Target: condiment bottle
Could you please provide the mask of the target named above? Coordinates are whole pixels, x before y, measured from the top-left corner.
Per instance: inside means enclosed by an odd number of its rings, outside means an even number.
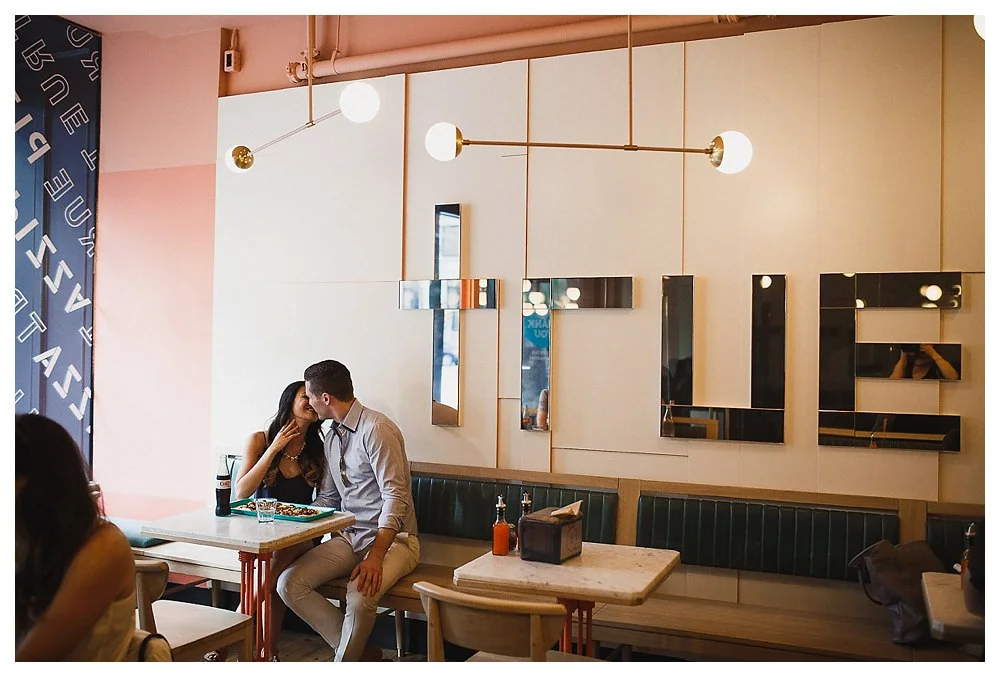
[[[523,492],[521,502],[521,515],[517,527],[517,549],[521,551],[522,545],[521,536],[522,530],[522,526],[525,516],[531,513],[532,509],[532,500],[530,494],[527,492]]]
[[[510,543],[511,525],[505,521],[505,505],[502,495],[498,495],[496,507],[496,521],[493,526],[493,542],[492,555],[504,556],[508,554],[510,549]]]

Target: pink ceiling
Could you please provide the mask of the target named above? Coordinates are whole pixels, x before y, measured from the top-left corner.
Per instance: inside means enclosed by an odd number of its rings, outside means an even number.
[[[160,38],[169,38],[186,34],[221,28],[239,28],[268,23],[288,18],[287,16],[261,15],[227,16],[219,15],[61,15],[66,19],[103,34],[109,34],[138,31],[145,32]]]

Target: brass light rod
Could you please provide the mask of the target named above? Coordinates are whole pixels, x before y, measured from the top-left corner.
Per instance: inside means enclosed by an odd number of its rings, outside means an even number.
[[[612,150],[639,151],[676,152],[691,153],[712,154],[713,148],[690,148],[647,146],[643,146],[631,144],[623,145],[597,144],[563,143],[527,141],[495,141],[473,140],[463,138],[461,143],[464,147],[473,145],[484,146],[524,147],[549,148],[566,148]]]
[[[308,122],[250,151],[255,154],[260,151],[288,138],[306,129],[341,113],[341,109],[337,109],[320,117],[313,121]]]

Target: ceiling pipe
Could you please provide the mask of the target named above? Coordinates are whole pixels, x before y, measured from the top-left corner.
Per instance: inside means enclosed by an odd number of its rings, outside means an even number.
[[[346,56],[312,62],[312,76],[317,78],[452,59],[621,35],[625,32],[626,17],[622,16],[500,34],[354,56]],[[641,32],[723,22],[736,23],[743,16],[689,15],[685,16],[634,16],[632,32]],[[308,80],[309,70],[307,63],[293,63],[285,69],[289,79],[293,84]]]

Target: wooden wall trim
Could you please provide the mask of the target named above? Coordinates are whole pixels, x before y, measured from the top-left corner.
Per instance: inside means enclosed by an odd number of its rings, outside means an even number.
[[[616,491],[618,487],[618,479],[599,476],[565,474],[536,471],[490,468],[421,462],[410,462],[411,473],[456,477],[472,478],[484,480],[523,481],[539,484],[546,484],[584,487]]]
[[[833,494],[799,491],[790,491],[744,487],[721,486],[642,480],[641,485],[641,493],[659,493],[767,501],[838,506],[893,511],[898,511],[900,499],[892,498]]]
[[[953,503],[948,502],[927,502],[927,515],[951,516],[968,517],[985,517],[985,506],[981,504]]]
[[[636,542],[638,503],[640,492],[640,480],[620,477],[618,485],[618,504],[616,534],[616,544],[634,546]]]
[[[927,502],[919,500],[912,500],[900,499],[899,504],[899,544],[926,539]]]

